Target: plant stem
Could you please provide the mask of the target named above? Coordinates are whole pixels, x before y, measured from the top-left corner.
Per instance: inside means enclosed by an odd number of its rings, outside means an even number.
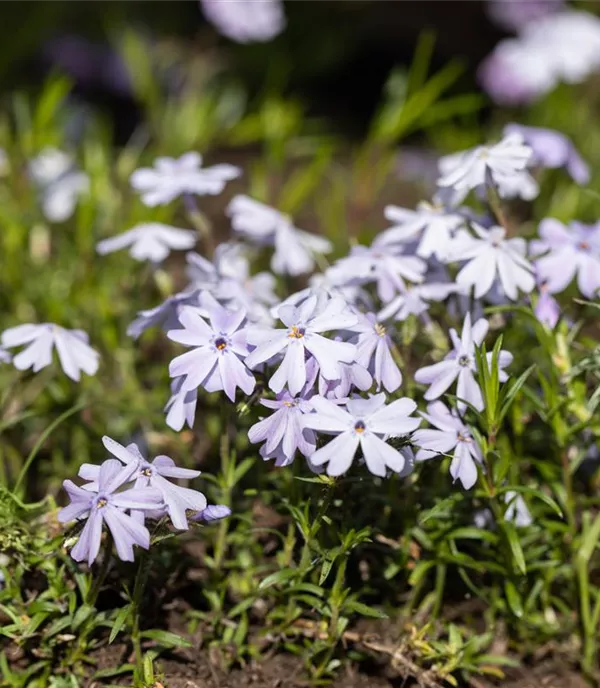
[[[132,636],[132,640],[135,656],[135,675],[137,682],[141,685],[143,681],[143,659],[141,645],[140,618],[140,613],[142,596],[146,585],[149,571],[149,553],[144,549],[141,554],[134,584],[134,588],[132,598],[132,611],[133,615]]]
[[[106,535],[104,546],[103,561],[99,572],[94,581],[93,585],[90,590],[85,601],[86,604],[92,607],[95,607],[100,590],[106,578],[110,564],[112,555],[112,549],[113,539],[109,530]]]

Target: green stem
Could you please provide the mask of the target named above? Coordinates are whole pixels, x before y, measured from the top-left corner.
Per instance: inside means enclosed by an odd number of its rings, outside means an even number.
[[[149,551],[143,550],[141,554],[134,584],[134,588],[132,598],[132,611],[133,615],[132,636],[135,658],[135,676],[138,684],[142,686],[144,673],[143,666],[143,658],[141,644],[140,616],[142,596],[145,589],[149,571]]]
[[[109,530],[106,535],[104,546],[103,561],[99,572],[94,581],[93,585],[90,589],[85,602],[91,607],[95,607],[100,590],[106,578],[111,560],[113,539]]]

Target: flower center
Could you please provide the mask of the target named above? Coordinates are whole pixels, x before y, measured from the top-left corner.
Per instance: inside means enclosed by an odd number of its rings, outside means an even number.
[[[152,469],[153,468],[147,467],[142,470],[141,471],[141,475],[145,477],[152,477],[153,474]]]
[[[299,339],[303,338],[305,334],[305,329],[301,327],[295,325],[290,328],[290,330],[288,334],[288,338],[292,338]]]
[[[386,331],[385,327],[378,323],[376,324],[375,325],[375,331],[378,336],[382,337],[385,335]]]
[[[468,367],[470,364],[470,360],[468,356],[466,355],[461,355],[458,360],[458,364],[463,367]]]
[[[360,420],[355,423],[354,428],[355,432],[359,434],[361,434],[365,431],[366,427],[365,423],[361,420]]]
[[[227,342],[225,338],[223,337],[218,337],[214,340],[214,344],[217,350],[221,351],[225,349],[227,346]]]
[[[100,508],[104,508],[108,503],[108,500],[104,497],[100,497],[97,501],[96,504],[97,508],[102,509]]]
[[[591,247],[590,248],[590,244],[587,241],[583,240],[578,243],[578,248],[581,250],[585,251],[589,251]]]
[[[461,432],[459,433],[458,434],[458,441],[463,442],[469,443],[473,441],[472,437],[471,437],[467,434]]]

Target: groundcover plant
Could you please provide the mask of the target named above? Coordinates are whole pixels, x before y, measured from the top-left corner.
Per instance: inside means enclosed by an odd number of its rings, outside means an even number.
[[[600,197],[589,184],[600,156],[600,135],[593,101],[571,91],[523,115],[523,126],[502,115],[482,128],[471,121],[480,97],[446,95],[460,74],[452,65],[427,79],[430,38],[424,37],[410,72],[395,74],[364,141],[352,146],[334,137],[280,93],[235,108],[233,84],[204,85],[201,123],[197,93],[191,88],[159,99],[148,80],[136,86],[147,113],[144,134],[117,151],[100,119],[91,118],[77,143],[68,136],[69,84],[56,77],[35,102],[16,95],[0,122],[4,174],[0,187],[1,408],[0,425],[0,669],[5,686],[164,685],[237,685],[266,658],[292,657],[296,682],[323,685],[341,680],[351,665],[371,668],[370,685],[384,685],[383,670],[430,687],[500,685],[506,672],[543,658],[564,669],[564,686],[580,675],[597,682],[600,611],[599,383]],[[417,130],[442,151],[434,187],[401,184],[394,173],[400,140]],[[143,41],[131,35],[128,50],[143,61]],[[227,21],[204,3],[215,24]],[[257,149],[242,156],[237,149],[251,144]],[[579,125],[570,120],[577,102]]]

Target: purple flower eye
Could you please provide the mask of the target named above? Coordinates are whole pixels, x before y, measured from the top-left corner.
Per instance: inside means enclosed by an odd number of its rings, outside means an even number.
[[[288,338],[292,338],[299,339],[303,338],[305,334],[305,328],[300,327],[296,326],[292,326],[288,335]]]
[[[459,357],[458,361],[459,365],[465,367],[469,366],[469,357],[465,355]]]
[[[354,428],[355,432],[359,434],[361,434],[365,431],[366,427],[365,423],[361,420],[360,420],[355,423]]]
[[[227,347],[227,343],[226,339],[222,337],[219,337],[215,339],[214,344],[216,348],[220,351],[221,351]]]

